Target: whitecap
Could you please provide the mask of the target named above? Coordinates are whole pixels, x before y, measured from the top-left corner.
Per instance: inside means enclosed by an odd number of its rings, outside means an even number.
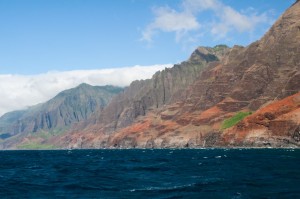
[[[146,187],[143,189],[133,189],[129,190],[130,192],[141,191],[155,191],[168,190],[183,189],[181,188],[191,187],[195,185],[195,183],[191,183],[191,184],[182,185],[178,185],[167,187]]]

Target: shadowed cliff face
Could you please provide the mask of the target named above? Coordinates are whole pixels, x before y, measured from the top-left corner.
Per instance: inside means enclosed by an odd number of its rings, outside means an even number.
[[[299,105],[296,101],[289,110],[282,116],[272,109],[275,115],[274,121],[268,123],[253,134],[250,120],[244,124],[240,122],[237,126],[225,130],[221,128],[225,119],[230,118],[240,111],[254,111],[253,117],[262,110],[264,106],[278,107],[277,101],[283,99],[283,102],[290,101],[287,97],[300,92],[300,3],[297,2],[283,14],[261,40],[253,43],[247,47],[235,46],[231,49],[212,53],[212,49],[198,48],[192,55],[189,60],[181,65],[157,74],[150,80],[139,82],[135,82],[121,95],[115,98],[104,112],[111,117],[101,117],[99,124],[65,137],[69,143],[68,147],[78,147],[78,141],[80,137],[81,147],[198,147],[225,146],[300,146],[297,131],[299,127],[299,111]],[[209,63],[199,71],[193,68],[196,63]],[[177,70],[186,70],[186,73],[180,72],[179,78],[174,78]],[[252,135],[249,142],[247,135]]]

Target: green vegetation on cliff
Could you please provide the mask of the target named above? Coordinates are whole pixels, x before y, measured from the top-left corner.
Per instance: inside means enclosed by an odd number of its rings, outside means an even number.
[[[46,144],[42,144],[34,142],[29,142],[27,143],[18,145],[17,147],[18,149],[31,150],[45,150],[56,149],[57,147],[53,145]]]
[[[252,112],[239,112],[237,113],[233,116],[232,117],[225,120],[224,121],[222,124],[221,129],[226,129],[231,127],[235,125],[245,118],[246,117],[252,114]]]

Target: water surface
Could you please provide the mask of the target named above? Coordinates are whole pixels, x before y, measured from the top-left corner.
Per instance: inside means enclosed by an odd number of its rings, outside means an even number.
[[[192,149],[190,150],[78,150],[66,151],[62,150],[52,151],[0,151],[0,198],[206,198],[285,198],[300,198],[300,150],[286,149],[230,149]]]

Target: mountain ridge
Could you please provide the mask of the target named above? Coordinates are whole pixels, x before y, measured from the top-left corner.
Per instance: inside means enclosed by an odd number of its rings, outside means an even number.
[[[161,148],[210,147],[300,147],[300,100],[300,10],[300,4],[298,0],[280,17],[261,39],[245,47],[235,45],[232,49],[222,45],[212,47],[199,47],[193,52],[188,60],[159,72],[155,73],[151,79],[134,81],[123,91],[111,98],[110,102],[102,110],[99,106],[94,113],[73,124],[62,134],[56,135],[47,140],[31,136],[24,136],[11,148],[22,144],[31,146],[32,143],[52,145],[56,148]],[[224,127],[225,121],[231,121],[230,125]],[[12,119],[6,116],[4,123]],[[76,109],[78,104],[71,109]]]
[[[113,131],[108,132],[101,126],[101,122],[93,128],[78,131],[66,136],[69,143],[67,147],[102,148],[100,147],[132,148],[136,147],[140,148],[151,147],[157,148],[174,147],[211,147],[250,146],[247,140],[236,142],[234,138],[228,143],[225,138],[233,129],[222,130],[221,125],[224,120],[232,117],[239,112],[254,112],[267,105],[283,99],[299,92],[300,78],[300,50],[299,46],[300,36],[300,3],[296,2],[280,17],[262,38],[246,47],[236,46],[229,50],[221,62],[212,62],[200,71],[192,84],[186,86],[185,90],[180,93],[182,97],[164,104],[164,106],[157,106],[146,114],[142,114],[129,124]],[[279,147],[296,147],[300,145],[297,141],[287,143],[283,140],[293,140],[285,134],[281,135],[282,139],[270,139],[275,132],[271,129],[266,129],[270,137],[265,137],[258,133],[256,139],[260,142],[252,143],[252,147],[274,146]],[[234,131],[236,136],[245,132]],[[197,49],[192,55],[197,55]],[[260,145],[262,141],[267,145]],[[251,133],[251,128],[246,134]],[[295,111],[299,111],[298,107]]]
[[[76,87],[60,92],[53,98],[46,102],[30,107],[26,110],[16,111],[7,113],[0,118],[0,128],[1,138],[7,139],[11,137],[16,137],[16,141],[30,134],[36,134],[43,131],[49,132],[55,130],[56,132],[65,131],[73,124],[86,119],[92,115],[100,112],[107,104],[114,95],[123,91],[123,88],[111,86],[93,86],[83,83]],[[12,138],[11,144],[15,142]]]

